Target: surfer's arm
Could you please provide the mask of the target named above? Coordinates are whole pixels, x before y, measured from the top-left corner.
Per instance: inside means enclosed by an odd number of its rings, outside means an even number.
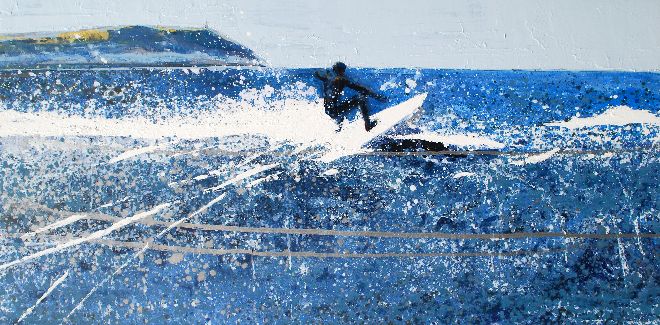
[[[322,74],[321,71],[315,71],[314,73],[315,77],[323,81],[327,81],[328,80],[327,73],[323,72]]]
[[[355,83],[351,81],[348,81],[347,86],[348,87],[363,94],[374,98],[380,101],[385,101],[387,98],[383,95],[377,93],[359,84]]]

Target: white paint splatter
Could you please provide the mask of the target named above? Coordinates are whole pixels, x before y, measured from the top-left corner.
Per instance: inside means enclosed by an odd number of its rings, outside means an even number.
[[[411,90],[416,88],[417,86],[417,82],[415,80],[411,79],[407,79],[405,82],[408,88],[411,89]]]
[[[405,91],[406,94],[408,94],[417,87],[417,83],[415,80],[411,79],[407,79],[405,82],[406,86]]]
[[[252,181],[246,185],[247,188],[251,188],[265,182],[268,182],[274,180],[278,180],[281,173],[282,172],[276,172],[276,173],[269,175],[265,177],[259,178],[253,181]]]
[[[112,201],[114,202],[107,203],[98,207],[98,209],[109,207],[114,205],[118,203],[126,202],[130,197],[129,196],[125,196],[125,197],[117,201]]]
[[[398,87],[399,85],[393,79],[382,84],[379,89],[382,91],[385,91],[390,89],[394,89]]]
[[[629,269],[625,255],[625,251],[621,238],[617,238],[618,248],[618,252],[619,254],[622,271],[624,277],[627,276]]]

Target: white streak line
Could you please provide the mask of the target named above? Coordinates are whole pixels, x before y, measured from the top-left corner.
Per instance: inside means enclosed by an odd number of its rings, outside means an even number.
[[[57,287],[68,277],[69,271],[67,270],[64,274],[55,280],[44,294],[38,299],[34,305],[26,310],[17,321],[16,323],[20,323],[24,318],[31,314],[36,307],[46,298],[51,294],[53,290]]]
[[[265,165],[256,167],[240,174],[231,179],[230,179],[215,187],[209,188],[205,190],[205,192],[214,191],[220,190],[227,186],[238,183],[240,181],[255,175],[273,168],[280,164],[271,164],[269,165]]]
[[[113,158],[107,163],[109,164],[113,164],[123,160],[129,159],[134,157],[137,156],[154,152],[164,147],[164,146],[165,145],[161,144],[160,145],[156,145],[138,148],[133,149],[126,151],[118,156],[114,158]]]
[[[113,272],[113,273],[98,284],[73,308],[65,318],[66,320],[85,304],[86,300],[90,297],[102,286],[120,272],[136,258],[148,250],[153,241],[189,219],[208,210],[212,206],[222,200],[227,194],[223,193],[196,211],[172,223],[165,229],[147,241],[145,245],[130,258]]]
[[[250,163],[262,155],[262,153],[258,153],[256,154],[255,154],[246,158],[237,165],[236,168],[244,166]]]
[[[21,236],[21,239],[26,239],[40,233],[59,228],[70,224],[82,219],[86,219],[88,215],[84,214],[75,214],[63,219],[58,221],[54,223],[43,227],[36,230],[32,232],[27,233]]]
[[[251,188],[255,186],[264,182],[268,182],[270,181],[279,179],[279,174],[280,176],[281,172],[276,172],[276,173],[260,178],[257,179],[253,181],[246,185],[247,188]]]
[[[112,202],[99,206],[96,210],[103,208],[110,207],[118,203],[121,203],[127,201],[130,197],[128,196],[126,196],[120,200]]]
[[[170,204],[161,204],[148,211],[140,213],[128,218],[123,219],[102,230],[97,231],[85,237],[72,240],[30,255],[25,256],[17,260],[0,265],[0,271],[21,263],[63,250],[77,245],[106,236],[112,232],[146,217],[153,215],[169,205]]]
[[[559,148],[555,148],[555,149],[542,153],[528,157],[523,160],[517,160],[511,161],[511,164],[515,165],[520,166],[527,164],[533,164],[542,162],[550,158],[558,152],[559,152]]]

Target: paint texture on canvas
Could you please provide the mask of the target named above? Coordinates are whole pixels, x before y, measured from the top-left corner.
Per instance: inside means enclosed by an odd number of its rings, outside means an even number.
[[[0,322],[5,323],[433,323],[653,323],[658,311],[657,261],[660,159],[660,74],[637,72],[510,71],[348,67],[346,75],[387,100],[368,100],[370,113],[379,124],[366,132],[358,109],[339,124],[327,114],[316,68],[268,68],[265,60],[246,47],[209,29],[126,26],[54,33],[8,35],[0,39],[0,294]]]

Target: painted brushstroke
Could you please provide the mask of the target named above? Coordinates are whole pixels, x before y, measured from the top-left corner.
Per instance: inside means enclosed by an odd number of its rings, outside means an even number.
[[[653,252],[657,238],[658,154],[653,142],[660,135],[658,124],[635,112],[644,110],[657,116],[660,79],[654,74],[503,71],[462,71],[431,69],[348,69],[349,75],[388,95],[387,103],[369,101],[371,111],[382,124],[373,134],[365,132],[359,111],[349,115],[341,128],[325,114],[314,69],[208,68],[197,67],[113,69],[107,55],[91,55],[83,65],[59,69],[2,70],[0,93],[0,205],[2,274],[0,322],[14,323],[44,290],[36,285],[58,277],[64,268],[76,276],[75,286],[67,286],[66,299],[51,293],[31,315],[54,323],[153,322],[301,322],[319,323],[372,322],[500,323],[510,321],[539,323],[586,322],[602,317],[616,323],[653,321],[653,299],[641,293],[655,291]],[[112,31],[94,30],[46,38],[43,42],[97,49],[114,41]],[[601,114],[618,105],[632,108],[630,124],[581,121],[583,127],[569,128],[549,124]]]

